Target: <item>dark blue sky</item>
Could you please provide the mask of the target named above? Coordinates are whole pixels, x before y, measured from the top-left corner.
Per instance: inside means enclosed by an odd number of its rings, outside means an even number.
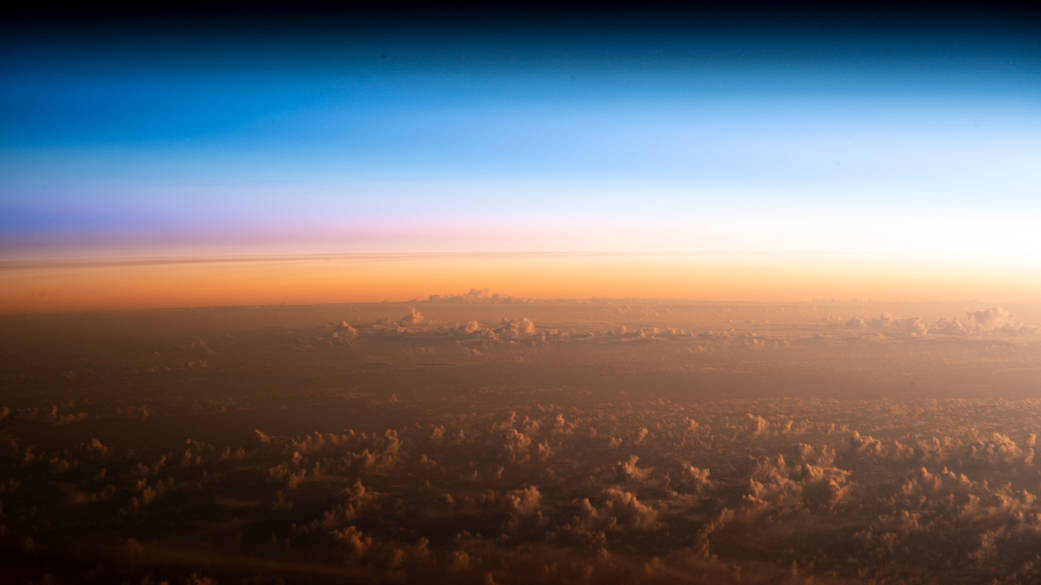
[[[957,223],[990,216],[1041,217],[1041,36],[1029,22],[948,18],[749,19],[683,14],[683,18],[499,20],[488,27],[449,19],[381,26],[265,22],[243,27],[211,22],[184,27],[127,22],[117,26],[34,28],[3,40],[0,73],[0,239],[11,255],[39,242],[82,241],[146,233],[176,240],[261,232],[300,234],[401,230],[400,248],[438,245],[408,241],[407,233],[457,225],[527,225],[575,218],[578,248],[601,245],[596,226],[638,220],[648,224],[717,221],[762,221],[774,213],[831,218],[947,214]],[[674,238],[656,245],[698,248],[704,243]]]

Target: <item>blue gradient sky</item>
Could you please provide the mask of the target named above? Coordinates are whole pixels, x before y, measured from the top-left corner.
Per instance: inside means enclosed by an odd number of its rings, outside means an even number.
[[[389,250],[598,250],[919,254],[972,254],[1021,262],[1024,253],[1041,253],[1028,227],[1041,220],[1041,39],[1019,31],[959,24],[933,29],[908,27],[859,32],[857,26],[603,27],[464,31],[397,30],[344,33],[322,29],[264,34],[151,34],[147,31],[90,36],[18,36],[4,41],[0,95],[0,252],[5,258],[151,254]]]

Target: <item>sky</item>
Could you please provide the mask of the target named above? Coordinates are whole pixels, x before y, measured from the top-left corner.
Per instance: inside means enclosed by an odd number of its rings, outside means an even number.
[[[0,43],[0,282],[0,311],[397,299],[486,287],[507,287],[506,294],[788,300],[830,296],[846,298],[1027,300],[1041,295],[1041,36],[1034,21],[977,17],[860,18],[748,17],[689,13],[677,18],[598,18],[305,22],[110,23],[104,26],[44,25],[11,32]]]

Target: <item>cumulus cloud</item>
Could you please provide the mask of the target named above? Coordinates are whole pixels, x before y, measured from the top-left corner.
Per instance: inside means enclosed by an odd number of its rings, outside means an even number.
[[[537,334],[535,323],[529,318],[524,317],[520,318],[504,318],[498,326],[483,326],[476,320],[469,321],[451,330],[457,338],[475,340],[487,342],[506,342],[528,340],[535,338]],[[544,334],[544,338],[549,336]]]
[[[404,314],[408,305],[350,308],[351,323],[333,324],[338,307],[323,308],[313,327],[268,329],[251,341],[245,333],[212,338],[224,370],[212,379],[189,370],[150,371],[149,351],[137,362],[117,367],[100,358],[25,373],[26,388],[54,379],[53,389],[13,393],[0,439],[0,465],[12,472],[0,480],[0,538],[13,545],[11,556],[63,552],[53,534],[74,535],[80,526],[102,526],[96,534],[134,533],[149,550],[166,539],[192,538],[219,553],[250,560],[269,557],[302,574],[369,582],[479,581],[572,583],[705,581],[759,583],[874,581],[898,584],[933,574],[939,579],[1038,583],[1035,556],[1041,541],[1040,467],[1035,456],[1041,402],[1033,394],[1038,348],[1030,339],[995,339],[1020,325],[1001,310],[957,318],[958,334],[984,340],[946,339],[948,325],[900,315],[895,317],[837,319],[822,327],[816,309],[797,306],[795,325],[741,314],[752,309],[627,305],[623,314],[639,325],[615,329],[619,305],[537,304],[508,307],[437,304],[415,303],[434,321],[373,319]],[[229,581],[265,583],[226,565],[160,565],[142,557],[113,576],[134,584],[146,573],[179,584],[195,566],[209,566]],[[302,340],[320,349],[309,354],[278,353]],[[712,318],[687,329],[695,320],[681,311],[711,311]],[[82,414],[89,417],[58,428],[52,425]],[[200,345],[192,359],[210,356]],[[124,387],[134,394],[108,398]],[[369,355],[388,356],[374,366]]]
[[[388,318],[381,319],[367,326],[359,325],[362,333],[387,336],[388,335],[408,335],[426,331],[431,328],[423,324],[427,322],[425,316],[413,306],[410,306],[407,313],[396,320],[392,320]]]
[[[448,295],[430,295],[428,301],[429,303],[474,304],[512,304],[529,303],[534,302],[529,299],[502,295],[498,293],[491,293],[489,289],[472,289],[467,292],[462,294]]]
[[[987,309],[968,313],[966,327],[970,330],[985,332],[993,332],[1009,334],[1023,334],[1035,332],[1036,328],[1023,325],[1010,313],[1002,307],[993,307]]]
[[[970,460],[983,462],[989,464],[1016,465],[1014,464],[1032,465],[1034,461],[1034,446],[1036,442],[1036,435],[1031,435],[1025,448],[1018,445],[1008,436],[998,432],[993,432],[990,437],[972,442],[968,447],[966,455]]]
[[[352,557],[359,558],[365,555],[373,544],[373,538],[364,534],[363,532],[353,525],[348,525],[346,527],[332,530],[332,536],[347,552]]]
[[[749,481],[748,491],[744,498],[744,503],[752,508],[776,510],[793,509],[807,509],[813,511],[830,510],[840,503],[848,494],[852,485],[849,479],[850,472],[836,467],[807,464],[790,464],[781,454],[774,457],[760,459]]]
[[[685,464],[683,468],[682,484],[692,489],[696,492],[700,492],[712,488],[712,482],[710,479],[710,469],[700,467],[690,464]]]
[[[521,489],[511,491],[505,495],[509,514],[508,529],[516,531],[528,527],[541,527],[544,523],[541,506],[542,502],[542,495],[536,486],[531,485]]]
[[[882,333],[888,336],[901,338],[908,337],[925,337],[930,331],[930,326],[920,317],[895,318],[888,313],[884,313],[875,318],[868,319],[862,316],[855,316],[846,321],[846,328],[853,330],[871,330]]]
[[[575,515],[565,529],[569,532],[581,536],[589,542],[602,544],[610,533],[648,532],[659,528],[658,513],[652,506],[642,503],[634,493],[615,486],[606,489],[600,497],[599,505],[594,505],[589,498],[583,498],[579,503],[579,513]]]
[[[334,326],[330,338],[335,343],[350,343],[356,339],[359,335],[358,330],[350,325],[347,321],[342,321]]]
[[[404,325],[417,325],[424,322],[425,318],[415,307],[410,307],[409,313],[402,317],[398,322]]]
[[[607,530],[622,530],[633,529],[646,531],[655,529],[658,525],[658,513],[650,506],[641,502],[634,494],[616,487],[610,487],[605,493],[603,503],[596,514],[599,518],[608,520]]]
[[[750,413],[745,413],[748,420],[748,431],[753,437],[757,437],[766,433],[769,426],[769,424],[767,420],[761,416]]]
[[[992,307],[983,310],[968,312],[968,321],[972,327],[979,330],[988,331],[1003,329],[1009,327],[1017,327],[1018,324],[1013,316],[1005,309],[1001,307]]]
[[[653,470],[652,468],[642,468],[638,466],[639,456],[633,455],[628,458],[618,463],[617,467],[618,473],[621,479],[626,480],[626,479],[641,482],[647,479]]]
[[[1001,307],[993,307],[985,309],[967,312],[962,318],[942,318],[930,324],[920,317],[895,318],[885,312],[877,318],[867,320],[859,316],[851,317],[845,326],[850,329],[870,329],[881,332],[892,337],[923,337],[930,334],[956,336],[976,334],[1024,335],[1036,332],[1036,328],[1023,325],[1008,311]]]

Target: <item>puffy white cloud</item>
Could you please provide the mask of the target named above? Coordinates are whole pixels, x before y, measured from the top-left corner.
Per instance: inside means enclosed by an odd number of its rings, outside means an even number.
[[[348,525],[347,527],[332,530],[332,535],[337,542],[346,549],[349,555],[356,558],[364,556],[373,545],[373,538],[364,534],[363,532],[353,525]]]
[[[1001,307],[993,307],[982,310],[969,312],[968,317],[971,328],[983,331],[992,331],[1010,328],[1018,328],[1019,324],[1011,314],[1005,309]]]
[[[869,435],[863,435],[855,430],[849,441],[849,446],[852,451],[861,456],[868,456],[881,457],[885,452],[885,447],[883,442]]]
[[[467,293],[452,295],[430,295],[427,302],[434,303],[477,304],[513,304],[532,303],[533,301],[525,298],[508,296],[497,293],[491,293],[489,289],[471,289]]]
[[[631,531],[647,532],[659,528],[658,512],[651,506],[640,501],[634,493],[615,486],[606,489],[601,496],[599,506],[593,505],[587,497],[579,501],[579,514],[573,518],[567,526],[568,531],[581,535],[592,542],[602,542],[607,533],[627,533]]]
[[[682,484],[691,488],[696,492],[700,492],[712,488],[712,482],[709,478],[711,471],[707,468],[698,467],[691,464],[686,464],[683,468]]]
[[[1022,324],[1017,318],[1003,307],[992,307],[986,309],[968,312],[963,319],[953,318],[939,319],[931,329],[936,333],[950,335],[987,334],[1010,335],[1026,335],[1038,332],[1037,328]]]
[[[532,439],[528,436],[512,427],[505,431],[504,442],[504,448],[510,462],[515,463],[525,463],[529,461],[531,456],[531,451]]]
[[[414,307],[410,307],[409,313],[402,317],[398,322],[404,325],[417,325],[423,323],[425,319],[423,315]]]
[[[534,335],[535,331],[535,326],[533,321],[527,318],[521,318],[519,319],[504,319],[500,327],[495,330],[496,334],[506,340],[523,338]]]
[[[537,330],[534,322],[530,318],[523,317],[521,318],[504,318],[497,327],[485,327],[475,320],[468,321],[462,325],[456,327],[450,331],[458,338],[482,340],[490,342],[501,341],[505,342],[531,339],[536,336]]]
[[[617,466],[618,474],[621,478],[641,482],[647,479],[653,470],[653,468],[641,468],[637,465],[639,460],[639,456],[633,455],[627,459],[619,462]]]
[[[345,321],[342,321],[334,326],[330,337],[334,343],[352,343],[359,335],[358,330]]]
[[[536,486],[532,485],[522,489],[511,491],[507,496],[508,501],[511,509],[516,515],[524,517],[538,515],[540,511],[541,494]]]
[[[643,503],[632,493],[616,487],[610,487],[605,493],[603,504],[597,513],[601,517],[607,516],[609,520],[608,529],[621,529],[654,530],[658,525],[658,514],[652,507]]]
[[[748,431],[753,437],[757,437],[765,433],[769,425],[768,421],[761,416],[750,413],[745,413],[749,423],[748,427]]]
[[[1032,434],[1028,447],[1024,448],[1017,445],[1010,437],[995,431],[989,438],[975,441],[969,445],[967,455],[969,459],[984,462],[990,464],[996,464],[1013,465],[1018,464],[1031,465],[1034,460],[1034,450],[1033,445],[1036,436]]]
[[[744,503],[754,509],[782,510],[807,508],[812,511],[830,510],[840,503],[848,494],[851,488],[848,471],[843,469],[809,464],[790,464],[781,454],[774,457],[760,459],[749,481],[748,491],[744,497]]]
[[[544,522],[541,506],[542,495],[536,486],[532,485],[521,489],[511,491],[506,494],[506,501],[509,512],[509,529],[516,530],[529,526],[541,526]]]

